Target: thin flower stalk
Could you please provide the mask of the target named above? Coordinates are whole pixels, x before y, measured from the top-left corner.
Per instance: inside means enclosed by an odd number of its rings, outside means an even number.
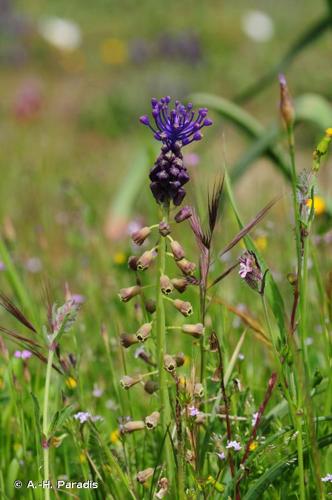
[[[160,278],[165,275],[166,245],[165,237],[161,237],[158,245],[158,255],[157,259],[158,269],[156,283],[156,349],[158,373],[161,422],[162,431],[164,436],[168,433],[168,429],[171,422],[171,413],[166,373],[164,369],[164,356],[167,352],[166,345],[166,326],[165,313],[164,296],[160,287]],[[169,436],[166,436],[165,447],[165,452],[168,476],[171,480],[173,467],[172,464],[172,450]],[[164,205],[163,212],[163,221],[168,223],[168,217],[169,207]]]

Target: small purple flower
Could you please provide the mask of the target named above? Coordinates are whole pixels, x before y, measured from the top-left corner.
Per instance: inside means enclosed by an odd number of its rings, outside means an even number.
[[[252,259],[247,257],[244,257],[242,261],[240,263],[240,267],[239,274],[242,279],[246,278],[247,274],[253,271],[252,263]]]
[[[85,301],[86,300],[84,296],[80,294],[73,294],[72,293],[71,298],[76,304],[83,304]]]
[[[41,271],[43,266],[41,261],[39,257],[30,257],[25,263],[25,268],[26,268],[28,272],[35,273],[37,273]]]
[[[191,417],[195,417],[199,415],[199,411],[195,406],[192,406],[188,407],[189,414]]]
[[[32,355],[32,353],[28,350],[23,350],[22,353],[21,357],[25,360],[25,359],[29,359]]]
[[[329,472],[326,476],[321,478],[321,481],[324,482],[332,482],[332,474],[330,473]]]
[[[32,353],[28,350],[24,350],[22,351],[16,350],[14,354],[14,357],[18,359],[22,359],[24,360],[29,359],[32,355]]]
[[[220,460],[225,460],[226,456],[225,458],[225,453],[223,452],[217,452],[216,454]]]
[[[202,139],[202,135],[200,131],[203,127],[212,125],[213,122],[207,116],[208,110],[205,108],[200,108],[196,114],[191,103],[186,106],[175,100],[175,107],[170,110],[171,97],[167,96],[158,100],[154,98],[151,100],[152,108],[152,115],[156,126],[152,126],[147,115],[140,116],[140,122],[152,130],[156,139],[162,142],[171,149],[177,143],[183,146]]]
[[[240,443],[234,440],[235,441],[227,441],[226,449],[233,449],[235,451],[240,451],[242,448]]]
[[[92,395],[97,398],[100,398],[103,394],[103,389],[99,387],[99,386],[95,384],[94,387],[93,392],[92,390]]]
[[[82,424],[86,422],[91,418],[91,414],[88,412],[79,412],[74,415],[74,418],[80,422]]]
[[[5,264],[1,261],[0,262],[0,271],[4,271],[6,268]]]
[[[103,419],[101,416],[97,415],[98,416],[93,416],[88,412],[82,412],[82,411],[75,414],[74,417],[77,420],[82,424],[83,424],[89,420],[93,422],[102,421]]]
[[[246,282],[251,288],[257,291],[261,294],[265,293],[264,292],[264,279],[265,275],[263,275],[262,271],[256,256],[254,252],[250,251],[245,251],[239,259],[240,267],[239,274]]]

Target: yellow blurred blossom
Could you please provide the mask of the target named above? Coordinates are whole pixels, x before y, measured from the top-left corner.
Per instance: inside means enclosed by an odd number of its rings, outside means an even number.
[[[113,257],[113,262],[118,265],[122,265],[122,264],[126,263],[126,256],[124,252],[116,252]]]
[[[100,53],[101,59],[104,64],[120,65],[126,62],[128,58],[128,50],[126,44],[121,40],[117,38],[106,38],[102,43],[100,47]]]
[[[85,463],[87,461],[86,454],[83,452],[81,452],[79,456],[79,460],[81,464]]]
[[[326,210],[326,203],[324,199],[322,197],[318,196],[314,196],[314,211],[317,216],[324,214]],[[310,209],[312,205],[312,199],[308,199],[306,202],[306,204]]]
[[[254,441],[250,444],[249,449],[250,451],[254,451],[258,446],[258,445],[257,441]]]
[[[66,384],[69,389],[75,389],[77,386],[77,381],[72,377],[68,377],[66,380]]]
[[[110,440],[112,444],[116,444],[120,439],[120,432],[118,428],[110,433]]]
[[[267,245],[267,237],[264,235],[260,235],[262,236],[258,236],[254,241],[254,242],[256,246],[259,251],[263,251],[266,249]]]
[[[328,127],[330,128],[327,128],[325,132],[327,136],[332,137],[332,127]]]

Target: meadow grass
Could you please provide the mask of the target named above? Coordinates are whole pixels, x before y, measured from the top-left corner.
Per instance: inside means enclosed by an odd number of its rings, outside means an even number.
[[[8,316],[2,316],[1,339],[1,493],[4,498],[54,498],[70,495],[80,498],[259,498],[324,498],[329,492],[330,454],[331,384],[331,280],[314,244],[315,215],[320,214],[315,180],[323,167],[332,135],[329,128],[313,151],[312,169],[301,172],[296,164],[294,137],[294,111],[285,80],[281,79],[281,114],[285,124],[289,155],[290,187],[250,219],[242,216],[245,208],[237,204],[225,160],[209,195],[196,192],[200,214],[194,204],[179,209],[178,191],[166,191],[163,183],[152,191],[160,205],[146,204],[145,225],[136,223],[131,245],[126,245],[110,259],[107,248],[86,219],[79,232],[73,223],[67,229],[76,246],[85,285],[78,295],[66,282],[62,296],[47,277],[39,284],[40,300],[29,292],[29,281],[19,263],[14,239],[5,234],[0,243],[0,251],[7,288],[0,301]],[[281,203],[288,219],[276,230],[284,246],[283,258],[276,261],[268,248],[275,231],[257,232]],[[156,164],[157,172],[176,164],[176,176],[183,167],[179,145],[164,142],[164,149]],[[22,488],[15,488],[16,480],[23,482]],[[188,138],[198,133],[189,129]]]

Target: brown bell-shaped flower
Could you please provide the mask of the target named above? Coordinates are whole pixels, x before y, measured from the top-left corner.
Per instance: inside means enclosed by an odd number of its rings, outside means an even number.
[[[160,414],[158,411],[154,411],[151,415],[148,415],[145,419],[145,425],[148,430],[150,430],[154,429],[158,425],[160,418]]]
[[[136,333],[136,336],[139,342],[145,342],[149,337],[152,330],[152,323],[145,323],[140,327]]]
[[[131,235],[133,242],[137,245],[142,245],[143,243],[150,234],[151,232],[151,228],[146,226],[147,227],[142,227],[142,228],[135,232]]]
[[[157,253],[155,249],[145,251],[139,258],[137,262],[137,270],[142,271],[148,269],[155,259],[157,255]]]
[[[168,295],[171,294],[174,289],[174,287],[170,279],[167,275],[162,275],[160,278],[160,285],[161,291],[164,295]]]
[[[176,261],[176,263],[180,270],[186,275],[192,275],[196,268],[196,264],[184,258],[183,259]]]
[[[172,240],[170,246],[171,246],[171,250],[173,254],[175,260],[180,260],[184,258],[185,257],[185,253],[183,248],[180,244],[180,243],[174,240]]]
[[[132,298],[140,293],[141,288],[139,285],[135,285],[130,287],[120,289],[119,294],[118,294],[121,301],[123,302],[127,302]]]
[[[182,314],[186,317],[190,316],[193,312],[192,306],[190,303],[190,302],[179,300],[181,299],[175,299],[173,302],[174,307]]]
[[[186,334],[190,335],[195,338],[200,338],[204,333],[204,328],[203,324],[199,323],[195,324],[186,324],[182,325],[182,332],[186,333]]]

